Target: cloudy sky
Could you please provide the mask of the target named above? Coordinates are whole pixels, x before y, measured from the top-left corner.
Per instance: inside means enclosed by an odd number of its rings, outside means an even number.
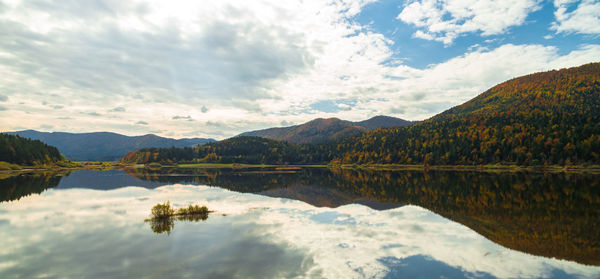
[[[383,114],[410,120],[422,120],[470,99],[495,84],[524,74],[600,61],[600,0],[502,0],[256,0],[187,1],[59,0],[0,0],[0,132],[26,129],[75,132],[110,131],[131,135],[151,133],[171,137],[210,137],[221,139],[249,130],[302,123],[318,117],[336,117],[349,120],[360,120]]]

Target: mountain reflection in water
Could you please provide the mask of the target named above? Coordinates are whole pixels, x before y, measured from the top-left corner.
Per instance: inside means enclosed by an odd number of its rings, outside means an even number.
[[[435,171],[388,171],[308,168],[299,170],[293,174],[287,173],[241,172],[229,169],[170,169],[159,171],[140,169],[130,169],[126,173],[144,180],[175,183],[190,183],[217,186],[235,191],[256,193],[273,197],[281,197],[300,200],[319,207],[336,207],[351,203],[361,203],[375,209],[389,209],[405,204],[418,205],[471,228],[489,239],[506,247],[537,255],[567,259],[587,264],[600,265],[600,176],[591,174],[537,173],[525,172],[496,173]]]
[[[362,204],[376,210],[387,210],[410,204],[425,208],[471,229],[488,239],[505,247],[535,255],[572,261],[595,266],[600,266],[600,181],[599,176],[590,174],[532,173],[496,173],[433,171],[428,172],[412,171],[375,171],[308,168],[291,172],[235,170],[229,169],[169,169],[158,171],[143,169],[129,169],[124,172],[115,170],[107,172],[77,171],[60,178],[51,174],[21,175],[0,180],[0,201],[16,200],[31,193],[39,193],[48,188],[65,189],[83,188],[109,190],[130,186],[136,186],[152,189],[173,183],[217,186],[234,191],[303,201],[316,207],[335,208],[350,204]],[[399,267],[413,262],[444,265],[448,264],[426,256],[414,255],[406,258],[384,257],[377,261],[383,266],[391,265],[389,276],[395,272],[410,272]],[[335,211],[325,211],[309,217],[315,223],[358,224],[358,220],[345,219]],[[466,277],[486,277],[484,273],[474,273]],[[551,277],[563,277],[559,271],[554,270]],[[414,226],[414,234],[423,229],[418,226]],[[181,229],[187,228],[183,221]]]

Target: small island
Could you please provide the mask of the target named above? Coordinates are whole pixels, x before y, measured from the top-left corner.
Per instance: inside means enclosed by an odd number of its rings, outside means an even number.
[[[174,227],[174,220],[189,221],[194,221],[196,222],[208,219],[208,214],[215,211],[210,211],[206,206],[194,205],[190,205],[187,207],[176,209],[172,208],[169,201],[165,203],[160,203],[155,205],[151,210],[150,218],[143,221],[149,222],[154,233],[165,233],[169,234]]]

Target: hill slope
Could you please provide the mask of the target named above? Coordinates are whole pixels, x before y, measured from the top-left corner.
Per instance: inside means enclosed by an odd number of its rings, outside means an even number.
[[[533,74],[510,80],[490,89],[471,100],[461,105],[448,110],[428,120],[406,128],[395,128],[378,130],[339,142],[335,148],[343,153],[336,156],[336,161],[344,163],[399,163],[454,164],[485,164],[503,162],[534,165],[543,164],[600,163],[600,63],[592,63],[578,67]]]
[[[578,67],[534,74],[507,81],[492,88],[464,104],[448,110],[425,121],[406,127],[382,128],[357,135],[323,143],[298,145],[253,137],[238,137],[193,149],[181,150],[171,149],[153,150],[142,156],[133,155],[125,160],[138,162],[183,161],[235,163],[300,164],[342,163],[347,164],[420,164],[443,165],[514,164],[524,165],[561,164],[600,164],[600,63],[593,63]],[[316,120],[316,124],[328,121],[344,125],[340,120]],[[301,131],[302,125],[291,127]],[[296,133],[307,137],[311,134]]]
[[[16,164],[25,165],[30,165],[57,162],[63,158],[56,147],[50,146],[38,140],[33,140],[13,135],[4,134],[0,133],[0,161]]]
[[[369,119],[357,122],[352,122],[356,125],[364,128],[368,130],[373,130],[381,128],[392,127],[402,127],[409,126],[415,123],[415,121],[409,121],[398,118],[388,116],[380,115],[381,116],[376,116]]]
[[[165,138],[150,134],[141,136],[134,136],[132,137],[119,134],[106,132],[84,133],[42,132],[31,130],[22,131],[7,133],[18,135],[22,137],[38,140],[50,145],[55,146],[69,159],[74,160],[84,160],[95,161],[102,160],[107,161],[116,160],[122,157],[129,152],[143,148],[154,147],[185,147],[208,143],[215,140],[199,138],[177,139]]]
[[[288,127],[272,128],[261,130],[246,132],[238,136],[253,136],[285,141],[296,144],[313,143],[320,143],[330,140],[334,140],[356,135],[366,131],[372,130],[384,127],[401,127],[410,125],[414,122],[387,116],[377,116],[370,119],[358,122],[347,121],[334,118],[325,119],[321,118],[315,119],[306,123]]]

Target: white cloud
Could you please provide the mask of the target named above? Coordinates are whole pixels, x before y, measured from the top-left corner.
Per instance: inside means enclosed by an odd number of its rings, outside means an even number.
[[[506,0],[502,1],[488,0],[412,0],[407,3],[397,18],[422,29],[415,32],[414,36],[423,39],[440,41],[447,45],[452,43],[457,37],[464,33],[480,32],[484,36],[500,34],[506,32],[509,27],[523,24],[529,13],[539,9],[539,0]]]
[[[554,5],[556,9],[555,13],[556,21],[552,23],[551,30],[554,30],[558,33],[571,33],[571,32],[583,34],[600,34],[600,1],[594,0],[555,0]]]
[[[54,130],[72,132],[112,131],[129,135],[136,135],[159,131],[161,136],[226,138],[248,130],[277,126],[283,123],[302,123],[318,117],[336,117],[355,121],[381,114],[389,114],[411,120],[424,119],[469,99],[503,80],[533,72],[597,61],[600,56],[597,45],[586,45],[568,55],[560,56],[558,48],[538,45],[505,45],[490,50],[475,46],[462,55],[419,70],[394,62],[393,41],[358,24],[352,19],[370,0],[320,0],[250,1],[232,0],[195,2],[129,1],[99,0],[92,3],[73,2],[68,5],[58,1],[40,0],[4,2],[0,1],[0,35],[0,87],[2,106],[10,110],[0,111],[0,128],[10,130],[52,125]],[[466,32],[480,32],[485,35],[504,31],[511,25],[522,24],[528,12],[537,8],[537,1],[527,0],[506,6],[505,1],[484,1],[469,5],[459,1],[437,2],[425,1],[409,3],[402,12],[412,21],[424,23],[414,35],[436,41]],[[311,105],[324,101],[337,104],[338,112],[328,113],[312,109]],[[195,119],[193,123],[172,118],[178,115]],[[135,125],[138,119],[143,119],[148,125]],[[452,32],[447,26],[458,27]],[[407,13],[414,8],[419,13]],[[60,105],[62,109],[51,108]]]
[[[290,111],[291,116],[287,116],[286,120],[300,123],[308,121],[304,112],[322,96],[332,99],[344,100],[348,99],[357,100],[352,110],[330,113],[317,113],[308,117],[338,117],[351,120],[360,120],[383,113],[411,120],[422,120],[469,100],[493,86],[509,79],[536,72],[575,66],[597,61],[600,56],[600,45],[585,45],[565,55],[560,55],[558,47],[538,45],[518,45],[506,44],[494,49],[476,48],[469,52],[439,64],[432,65],[424,69],[417,69],[405,66],[375,66],[364,74],[352,74],[353,71],[361,71],[350,67],[337,69],[340,73],[332,73],[331,76],[339,76],[345,73],[353,78],[343,81],[337,79],[324,77],[319,80],[328,81],[319,88],[316,77],[312,80],[302,80],[311,76],[304,76],[288,84],[279,91],[286,92],[291,96],[305,96],[296,100],[292,97],[268,101],[263,104],[263,110],[272,112],[276,115],[284,111]],[[303,93],[313,84],[317,85],[310,89],[308,94]],[[277,126],[274,121],[270,126]]]
[[[262,100],[281,98],[281,94],[272,88],[327,63],[322,59],[338,49],[346,49],[343,53],[359,60],[370,43],[385,44],[379,34],[364,34],[358,25],[349,22],[348,18],[360,12],[360,8],[373,0],[314,1],[214,1],[209,3],[182,1],[104,1],[63,3],[59,1],[4,1],[0,13],[0,31],[3,35],[0,45],[0,88],[13,100],[26,100],[19,108],[23,113],[46,114],[46,119],[54,115],[29,102],[42,96],[56,95],[55,101],[68,103],[68,107],[57,118],[89,108],[127,107],[126,112],[110,116],[122,118],[96,120],[97,127],[112,126],[114,131],[131,133],[139,130],[126,131],[126,118],[142,113],[145,118],[164,118],[167,113],[172,115],[185,111],[196,119],[228,121],[233,124],[238,121],[261,120],[260,104]],[[56,127],[67,127],[71,131],[86,128],[81,119],[73,119]],[[7,127],[17,127],[16,118],[12,118]],[[175,134],[189,133],[191,128],[184,128]],[[166,130],[149,124],[148,130]],[[193,114],[197,109],[206,114],[201,117]],[[168,106],[178,109],[174,114]]]

